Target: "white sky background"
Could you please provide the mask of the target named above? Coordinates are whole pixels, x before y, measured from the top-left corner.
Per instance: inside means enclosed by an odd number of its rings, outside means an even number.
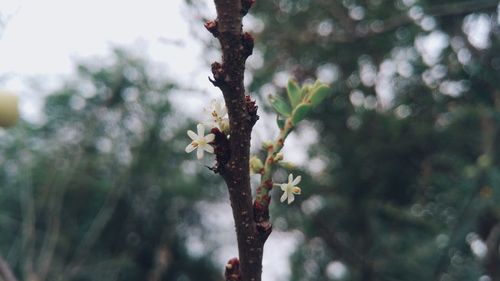
[[[199,41],[191,35],[182,0],[7,0],[0,0],[0,14],[9,18],[7,24],[0,33],[0,89],[14,91],[20,96],[22,118],[34,122],[41,117],[40,110],[45,93],[50,89],[58,87],[58,82],[74,73],[75,63],[88,58],[97,57],[106,57],[115,45],[139,51],[151,61],[166,66],[165,78],[174,78],[177,82],[208,92],[211,97],[219,94],[207,80],[210,71],[201,58],[204,50]],[[264,279],[269,280],[288,280],[290,272],[287,257],[294,249],[295,235],[275,232],[267,242],[264,259]],[[189,99],[183,107],[192,113],[198,113],[210,98],[200,93]],[[221,250],[217,257],[223,270],[223,263],[237,254],[236,248],[229,245]],[[234,236],[234,229],[232,219],[219,221],[225,232]],[[34,81],[41,84],[39,93],[33,90]],[[227,243],[235,246],[236,241],[233,236],[232,243]],[[226,209],[221,212],[229,215]],[[211,1],[207,7],[212,7]],[[204,29],[201,23],[199,29]]]
[[[27,81],[37,78],[49,82],[61,81],[60,76],[70,74],[73,70],[76,62],[82,59],[95,56],[107,56],[113,46],[133,47],[141,52],[152,61],[166,66],[165,77],[171,77],[188,85],[198,85],[199,89],[212,90],[206,78],[210,72],[206,66],[200,66],[200,54],[203,46],[190,36],[188,22],[183,16],[182,0],[161,1],[155,0],[129,0],[125,1],[113,0],[100,1],[96,0],[83,1],[79,0],[70,1],[58,0],[1,0],[0,10],[10,18],[3,32],[0,42],[0,77],[7,76],[8,80],[0,87],[16,91],[22,99],[22,117],[33,122],[39,117],[36,112],[40,105],[38,97],[43,93],[32,93],[27,85]],[[46,88],[51,83],[45,83]],[[192,84],[193,79],[198,82]]]

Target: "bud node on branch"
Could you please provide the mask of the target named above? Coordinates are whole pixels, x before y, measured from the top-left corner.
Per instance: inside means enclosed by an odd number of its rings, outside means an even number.
[[[246,95],[245,98],[245,102],[246,110],[250,117],[251,126],[252,126],[259,120],[259,116],[257,114],[258,106],[256,105],[256,101],[251,99],[252,98],[248,95]]]
[[[245,59],[249,57],[253,52],[254,44],[254,39],[252,35],[250,33],[246,32],[241,36],[243,51],[243,55]]]
[[[256,0],[242,0],[241,5],[242,6],[241,13],[243,16],[247,14],[250,8],[255,4]]]
[[[258,201],[254,201],[253,210],[254,208],[254,220],[259,223],[260,222],[264,221],[269,220],[269,208]],[[269,203],[270,199],[270,197],[267,197],[268,202],[265,203]]]
[[[211,66],[211,70],[213,74],[214,79],[211,79],[209,76],[209,81],[215,86],[220,88],[224,85],[223,84],[227,83],[224,78],[224,73],[222,64],[221,64],[217,62],[213,62]]]
[[[238,258],[231,258],[226,265],[225,270],[225,280],[228,281],[241,281],[240,264]]]
[[[264,221],[256,223],[257,229],[259,233],[260,239],[261,241],[265,242],[271,233],[272,231],[272,224],[268,221]]]
[[[204,25],[207,30],[216,38],[219,36],[218,23],[218,21],[216,20],[208,20]]]

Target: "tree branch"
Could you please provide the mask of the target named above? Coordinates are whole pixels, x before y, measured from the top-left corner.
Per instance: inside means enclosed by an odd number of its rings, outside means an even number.
[[[206,22],[205,27],[219,40],[222,51],[222,63],[214,62],[212,66],[213,79],[209,79],[215,86],[221,89],[228,112],[230,127],[230,138],[217,131],[215,144],[218,163],[214,171],[221,174],[227,185],[235,223],[239,255],[239,260],[231,259],[226,266],[226,280],[261,281],[263,247],[266,239],[261,235],[254,219],[249,171],[249,158],[251,131],[258,118],[255,103],[251,101],[249,96],[245,96],[244,77],[245,61],[252,52],[253,48],[253,39],[250,34],[242,32],[242,18],[248,11],[255,0],[214,0],[217,13],[217,20]]]

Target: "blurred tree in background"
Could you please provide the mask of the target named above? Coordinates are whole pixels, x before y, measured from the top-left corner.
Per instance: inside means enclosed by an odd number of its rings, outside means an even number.
[[[500,74],[500,34],[498,1],[348,0],[274,0],[257,2],[250,21],[256,35],[256,52],[247,67],[252,70],[251,91],[264,96],[283,88],[288,77],[294,77],[302,82],[319,79],[332,84],[335,94],[316,111],[314,121],[305,125],[320,131],[316,144],[311,147],[309,161],[301,166],[311,173],[308,180],[302,183],[304,195],[294,209],[286,208],[274,210],[287,218],[289,228],[302,231],[304,239],[292,258],[293,280],[479,280],[500,280],[499,242],[500,238],[500,172],[499,168]],[[199,9],[203,4],[187,1]]]
[[[203,253],[190,253],[186,247],[186,239],[199,223],[199,216],[194,203],[203,198],[210,198],[212,190],[199,187],[214,184],[212,177],[206,177],[200,173],[193,177],[201,168],[185,157],[185,124],[179,122],[169,101],[169,93],[177,87],[170,82],[157,79],[150,72],[153,67],[141,59],[117,49],[111,59],[83,64],[78,67],[78,77],[67,82],[57,91],[48,97],[44,109],[45,121],[40,125],[24,123],[13,129],[1,133],[0,150],[0,163],[3,168],[0,172],[0,263],[6,260],[19,280],[41,281],[49,280],[220,280],[220,269],[214,270],[212,263]]]

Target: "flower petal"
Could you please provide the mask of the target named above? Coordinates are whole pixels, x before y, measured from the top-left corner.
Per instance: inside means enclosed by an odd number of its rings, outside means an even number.
[[[203,122],[203,125],[210,128],[214,128],[217,127],[217,123],[212,120],[208,120],[208,121]]]
[[[293,174],[289,174],[288,181],[288,183],[292,183],[293,181]]]
[[[299,177],[295,178],[295,180],[293,180],[292,185],[295,186],[301,181],[301,176],[297,176]]]
[[[301,193],[301,189],[299,187],[295,186],[292,191],[293,194],[300,195]]]
[[[224,117],[227,113],[227,109],[225,105],[223,104],[221,109],[220,112],[220,117]]]
[[[185,152],[188,153],[192,152],[196,147],[191,143],[185,148]]]
[[[196,140],[198,137],[192,130],[188,130],[187,133],[187,134],[192,140]]]
[[[206,144],[208,145],[204,145],[203,148],[204,150],[210,153],[214,153],[214,148],[210,145]]]
[[[283,202],[287,199],[288,195],[287,197],[287,192],[285,191],[282,196],[281,195],[280,201]]]
[[[202,159],[204,154],[204,150],[200,147],[198,147],[197,153],[197,157],[198,159]]]
[[[206,135],[205,137],[205,141],[208,143],[212,142],[215,138],[215,135],[210,133],[211,134]]]
[[[199,123],[197,126],[197,129],[198,137],[202,138],[203,137],[205,132],[204,133],[204,128],[203,124]]]
[[[295,197],[293,193],[289,193],[291,194],[288,194],[288,202],[286,203],[290,204],[294,201]]]
[[[288,184],[279,184],[282,191],[286,192],[288,189]]]

